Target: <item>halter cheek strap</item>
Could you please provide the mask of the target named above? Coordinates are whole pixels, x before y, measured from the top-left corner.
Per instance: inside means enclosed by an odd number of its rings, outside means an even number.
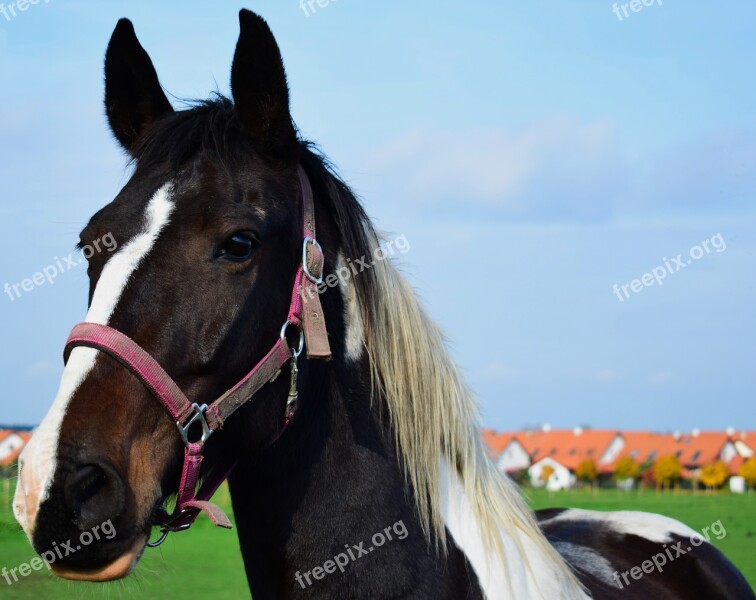
[[[293,416],[296,409],[297,394],[297,360],[304,347],[308,358],[328,359],[331,355],[326,326],[317,286],[323,281],[324,254],[316,239],[314,207],[312,188],[304,170],[300,165],[299,174],[302,198],[303,241],[302,260],[296,272],[288,314],[279,338],[262,360],[256,364],[242,380],[209,405],[191,402],[158,362],[138,344],[122,333],[105,325],[87,322],[76,325],[69,336],[64,352],[66,363],[74,347],[86,346],[104,352],[119,362],[140,380],[176,423],[185,446],[182,472],[175,511],[171,516],[161,510],[155,517],[155,524],[161,526],[162,534],[158,541],[147,544],[155,547],[164,541],[168,533],[189,528],[201,511],[205,512],[214,524],[226,528],[231,528],[231,522],[223,511],[209,500],[232,470],[233,466],[212,476],[197,490],[205,443],[214,432],[222,428],[226,420],[268,383],[276,379],[288,361],[291,369],[289,399],[281,433]],[[300,340],[298,348],[290,348],[287,336],[288,328],[299,330]],[[202,429],[199,439],[189,440],[198,427]]]

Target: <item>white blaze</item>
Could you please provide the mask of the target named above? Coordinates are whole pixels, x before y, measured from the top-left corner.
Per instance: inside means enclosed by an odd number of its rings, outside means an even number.
[[[13,506],[15,516],[31,540],[38,508],[47,497],[57,464],[57,452],[60,429],[71,398],[93,368],[98,352],[92,348],[78,347],[72,351],[63,373],[58,393],[52,406],[22,453],[19,462],[19,479]],[[169,221],[174,205],[170,198],[172,185],[166,184],[156,192],[147,205],[143,229],[125,245],[106,263],[94,292],[92,302],[85,321],[107,325],[130,278],[153,247],[161,232]]]

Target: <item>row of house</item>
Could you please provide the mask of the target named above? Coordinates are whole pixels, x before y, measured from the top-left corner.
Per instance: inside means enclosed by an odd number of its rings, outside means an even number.
[[[544,424],[543,428],[501,433],[486,428],[482,432],[483,440],[499,471],[511,475],[526,470],[532,486],[557,490],[573,487],[577,481],[575,471],[581,463],[590,459],[596,466],[600,476],[611,477],[618,459],[629,456],[641,465],[654,463],[658,458],[675,455],[683,467],[683,478],[694,480],[702,467],[720,459],[727,467],[731,476],[731,489],[738,491],[743,486],[737,475],[744,461],[756,455],[756,431],[693,431],[689,433],[657,433],[645,431],[596,430],[577,427],[570,430],[558,430]],[[31,436],[29,431],[0,429],[0,468],[8,468],[14,464]],[[544,483],[543,468],[551,467],[552,475]]]
[[[490,456],[501,472],[511,475],[526,470],[532,485],[555,490],[573,487],[577,481],[575,471],[581,463],[590,459],[596,466],[600,476],[611,477],[618,459],[630,456],[640,465],[653,463],[664,456],[675,455],[683,467],[682,478],[695,479],[703,466],[719,460],[726,464],[731,475],[731,490],[738,491],[743,488],[742,481],[737,475],[742,463],[756,454],[756,431],[693,431],[689,433],[656,433],[648,431],[597,430],[580,428],[561,430],[545,425],[539,429],[502,433],[488,429],[481,432]],[[541,473],[547,465],[554,471],[545,483]]]
[[[26,431],[21,431],[6,429],[0,429],[0,468],[7,468],[15,464],[22,450],[31,437],[31,433]]]

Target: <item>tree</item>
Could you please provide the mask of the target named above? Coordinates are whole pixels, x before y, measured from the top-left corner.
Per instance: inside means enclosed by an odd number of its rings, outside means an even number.
[[[5,465],[0,467],[0,479],[9,478],[13,478],[17,477],[18,471],[18,459]]]
[[[640,470],[640,467],[636,461],[630,456],[626,456],[619,459],[615,465],[614,476],[615,480],[622,481],[636,478]]]
[[[581,481],[594,482],[598,476],[598,470],[594,462],[590,459],[586,459],[579,464],[575,472],[577,478]]]
[[[654,477],[654,464],[653,460],[649,460],[647,459],[640,464],[639,473],[639,487],[643,486],[650,489],[656,485]]]
[[[746,483],[749,488],[756,488],[756,457],[750,458],[742,464],[739,470],[739,475],[744,478]]]
[[[729,477],[729,473],[726,465],[721,460],[717,460],[702,467],[699,476],[700,481],[709,489],[713,489],[721,487]]]
[[[510,478],[521,487],[527,486],[530,482],[529,474],[527,469],[520,469],[513,472],[506,473]]]
[[[541,471],[540,477],[543,482],[547,483],[551,477],[555,472],[554,466],[549,465],[545,465]]]
[[[657,487],[662,486],[668,487],[673,482],[679,479],[682,472],[682,467],[677,456],[671,455],[659,459],[655,464],[654,469],[654,479],[657,483]]]

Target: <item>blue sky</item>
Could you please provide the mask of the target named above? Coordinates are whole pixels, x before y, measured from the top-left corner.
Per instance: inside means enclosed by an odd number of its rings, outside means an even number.
[[[499,429],[536,425],[671,429],[756,428],[756,318],[753,307],[756,285],[756,81],[753,76],[755,3],[744,0],[718,5],[704,1],[665,0],[619,21],[610,2],[577,0],[554,2],[418,1],[401,3],[336,0],[306,17],[296,0],[268,0],[246,5],[267,18],[279,40],[289,72],[294,116],[304,135],[318,142],[359,194],[381,229],[408,237],[412,250],[402,257],[403,267],[448,335],[451,348],[480,399],[485,425]],[[0,115],[0,285],[17,283],[72,251],[79,231],[90,215],[115,196],[128,177],[125,161],[108,132],[102,110],[102,58],[117,18],[130,16],[169,93],[178,98],[204,98],[215,88],[227,94],[231,58],[238,33],[237,3],[42,0],[7,21],[0,13],[0,67],[5,91]],[[0,295],[2,422],[38,423],[52,401],[62,369],[61,350],[68,330],[85,315],[86,274],[77,267],[15,299]],[[719,233],[727,249],[710,252],[663,281],[621,300],[611,290],[635,279]]]

